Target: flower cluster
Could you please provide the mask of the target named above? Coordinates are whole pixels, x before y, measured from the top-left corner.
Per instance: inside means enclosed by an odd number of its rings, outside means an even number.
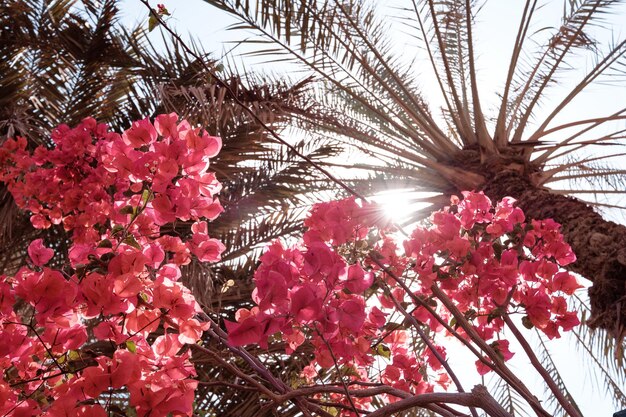
[[[207,222],[216,218],[223,209],[216,197],[221,187],[213,173],[207,172],[209,162],[221,149],[221,140],[195,128],[175,114],[157,116],[153,124],[147,119],[137,121],[121,135],[89,118],[76,127],[60,126],[52,134],[52,146],[29,150],[25,139],[8,140],[0,150],[0,178],[8,187],[19,207],[29,212],[32,225],[39,229],[54,227],[66,231],[70,242],[66,251],[47,248],[41,238],[33,241],[28,248],[30,262],[11,277],[3,276],[0,282],[0,366],[4,371],[0,383],[0,414],[26,416],[107,416],[104,406],[121,393],[137,416],[190,415],[197,381],[186,344],[195,343],[207,326],[196,318],[200,308],[190,292],[179,280],[181,266],[189,263],[194,255],[199,261],[218,261],[225,246],[209,236]],[[191,230],[181,236],[173,224],[178,220],[189,222]]]
[[[568,311],[565,297],[581,287],[573,275],[558,268],[575,262],[575,256],[559,231],[560,225],[551,220],[536,220],[526,223],[522,210],[514,206],[514,200],[506,197],[493,208],[491,202],[484,194],[466,192],[462,201],[455,199],[449,209],[435,213],[431,216],[432,228],[417,228],[404,244],[405,251],[415,265],[412,269],[418,276],[417,294],[428,296],[432,294],[431,287],[435,283],[444,290],[485,341],[490,341],[505,360],[513,356],[508,350],[508,341],[502,340],[503,314],[524,314],[523,322],[526,327],[536,327],[550,338],[559,337],[559,328],[568,331],[580,323],[574,312]],[[482,374],[491,370],[483,362],[477,361],[478,372]],[[413,314],[425,313],[422,307]]]
[[[266,347],[268,338],[279,331],[286,344],[287,353],[291,353],[306,341],[314,345],[315,359],[303,370],[303,377],[313,381],[319,369],[343,368],[352,379],[368,380],[367,369],[374,365],[376,357],[387,358],[390,362],[380,377],[383,382],[411,393],[433,392],[435,384],[446,386],[449,378],[442,372],[442,363],[429,351],[415,351],[407,342],[407,332],[388,320],[395,308],[392,304],[367,302],[376,289],[374,285],[376,271],[372,264],[364,262],[366,250],[376,250],[380,258],[400,269],[403,262],[396,254],[396,248],[384,233],[389,228],[376,205],[360,204],[353,198],[340,201],[318,204],[312,210],[305,224],[308,228],[299,244],[289,248],[275,241],[263,255],[254,277],[256,288],[253,293],[253,300],[258,305],[250,310],[242,309],[237,312],[236,322],[226,322],[230,342],[237,345],[256,343]],[[369,402],[369,398],[354,398],[351,400],[364,408]],[[445,348],[438,352],[445,358]],[[427,365],[430,373],[425,372]]]
[[[559,225],[550,220],[526,222],[522,210],[514,206],[514,200],[506,198],[494,206],[483,193],[466,192],[462,201],[454,197],[451,206],[432,215],[428,226],[419,226],[403,244],[403,254],[390,236],[392,228],[383,222],[375,205],[359,204],[354,198],[315,205],[305,223],[308,229],[300,242],[288,248],[276,241],[267,250],[255,275],[254,308],[238,310],[235,322],[227,322],[230,341],[238,346],[256,342],[265,347],[269,338],[280,332],[289,353],[306,341],[313,345],[314,359],[302,374],[311,381],[321,369],[352,369],[351,378],[382,383],[413,394],[431,391],[438,385],[445,388],[451,380],[440,361],[446,358],[445,349],[438,342],[452,331],[469,338],[453,317],[450,308],[461,313],[469,326],[505,360],[510,360],[509,341],[503,338],[504,315],[521,315],[527,327],[535,326],[551,338],[559,336],[559,329],[568,330],[579,323],[575,313],[568,311],[565,297],[580,287],[574,276],[559,268],[576,260],[559,231]],[[415,349],[410,341],[408,313],[430,336],[431,348]],[[489,358],[477,360],[478,373],[489,372]],[[441,291],[454,307],[446,307],[434,290]],[[354,398],[361,405],[366,405],[366,399]],[[367,373],[368,368],[378,370],[375,374]]]

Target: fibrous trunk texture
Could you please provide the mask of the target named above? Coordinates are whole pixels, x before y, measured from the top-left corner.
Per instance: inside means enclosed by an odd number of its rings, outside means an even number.
[[[518,172],[507,171],[494,176],[484,187],[484,192],[493,200],[498,200],[508,195],[518,200],[519,207],[525,212],[527,217],[534,219],[544,219],[551,218],[561,224],[564,237],[571,246],[578,260],[567,267],[593,283],[589,291],[592,314],[586,324],[593,328],[597,327],[604,328],[620,340],[624,335],[626,324],[626,227],[604,219],[588,205],[580,200],[551,192],[547,189],[535,186],[526,178]]]

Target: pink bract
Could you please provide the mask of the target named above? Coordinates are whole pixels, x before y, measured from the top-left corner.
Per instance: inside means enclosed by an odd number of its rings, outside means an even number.
[[[222,188],[213,173],[206,172],[210,158],[217,156],[222,141],[190,126],[173,114],[156,116],[155,126],[148,118],[134,122],[121,136],[90,118],[73,128],[61,124],[51,135],[55,148],[38,147],[31,153],[24,138],[8,139],[0,149],[0,178],[8,187],[19,207],[30,213],[33,226],[40,229],[56,227],[66,231],[71,239],[68,251],[56,253],[67,264],[58,269],[46,267],[55,253],[39,239],[32,241],[27,250],[33,265],[22,267],[14,277],[2,277],[0,284],[0,358],[0,365],[5,371],[0,379],[0,413],[24,416],[107,416],[101,405],[86,405],[112,389],[125,388],[137,416],[191,415],[196,381],[188,350],[181,349],[184,344],[197,342],[208,325],[195,318],[200,308],[190,291],[179,282],[180,266],[189,263],[192,254],[205,262],[218,262],[225,245],[209,236],[206,221],[214,219],[223,209],[214,195]],[[180,220],[201,224],[185,239],[164,234],[163,229]],[[30,305],[35,319],[17,314],[28,310],[14,307],[20,303]],[[160,327],[166,334],[155,338],[148,337]],[[107,345],[110,353],[99,352],[95,346]],[[33,398],[34,389],[41,393]]]

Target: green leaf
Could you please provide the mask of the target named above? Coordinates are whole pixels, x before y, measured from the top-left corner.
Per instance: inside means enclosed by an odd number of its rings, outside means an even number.
[[[504,247],[499,241],[495,241],[492,245],[494,252],[494,254],[497,260],[500,260],[501,258],[502,253],[504,249]]]
[[[144,206],[152,199],[152,194],[149,190],[145,189],[144,191],[143,189],[141,201]]]
[[[383,327],[383,329],[387,331],[402,330],[406,330],[410,327],[403,323],[387,322]]]
[[[127,205],[120,210],[120,214],[133,214],[135,210],[135,208],[129,205]]]
[[[105,263],[108,262],[115,257],[115,254],[112,252],[108,252],[101,255],[100,260]]]
[[[106,238],[99,243],[97,247],[100,248],[112,248],[112,242]]]
[[[470,321],[474,320],[477,316],[478,315],[477,311],[473,309],[470,309],[464,313],[465,318],[469,321]]]
[[[124,229],[125,228],[121,225],[115,225],[112,229],[111,235],[112,234],[114,236],[119,233],[123,231]]]
[[[127,340],[125,344],[128,351],[135,353],[136,351],[136,344],[135,342],[131,340]]]
[[[488,314],[487,321],[487,323],[491,323],[493,320],[502,316],[502,314],[499,308],[496,308]]]
[[[522,319],[522,325],[528,329],[532,329],[534,326],[532,322],[531,321],[528,316],[524,316]]]
[[[433,308],[437,308],[438,305],[436,300],[432,298],[429,298],[425,300],[425,301],[427,305]]]
[[[391,351],[389,347],[381,343],[377,345],[376,349],[376,353],[380,356],[385,357],[383,358],[390,359],[391,357]]]
[[[455,330],[458,326],[457,325],[457,321],[455,317],[452,317],[449,323],[450,327],[454,328]]]
[[[138,242],[135,239],[133,235],[128,235],[124,240],[123,242],[128,245],[139,250],[141,250],[142,249]]]
[[[86,272],[87,265],[82,264],[78,264],[75,266],[75,270],[77,275],[79,279],[82,279],[84,276]]]
[[[358,371],[357,373],[356,369],[352,366],[345,365],[340,368],[340,372],[342,376],[354,376],[358,378],[359,376]]]
[[[323,406],[322,409],[324,411],[334,417],[334,416],[338,416],[340,412],[339,409],[335,408],[336,407]]]
[[[154,30],[160,23],[158,19],[155,16],[151,15],[150,16],[148,22],[148,31],[150,32]]]

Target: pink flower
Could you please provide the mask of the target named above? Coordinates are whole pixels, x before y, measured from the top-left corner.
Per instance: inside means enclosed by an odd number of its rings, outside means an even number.
[[[177,128],[178,115],[175,113],[168,114],[162,114],[158,115],[155,119],[154,127],[158,134],[166,138],[178,139],[178,126]],[[160,10],[164,8],[164,5],[160,4],[157,6]]]
[[[37,239],[32,241],[28,247],[28,253],[34,265],[39,266],[43,266],[52,258],[54,254],[54,250],[44,247],[42,239]]]
[[[358,264],[348,266],[347,279],[345,285],[347,289],[353,293],[361,293],[367,289],[372,285],[374,278],[374,274],[370,272],[365,272],[362,267]]]
[[[509,341],[507,340],[499,340],[492,343],[491,342],[491,346],[495,349],[498,354],[502,356],[503,360],[506,361],[510,360],[515,354],[516,353],[512,353],[509,349]]]
[[[552,289],[555,291],[563,291],[566,295],[571,295],[578,289],[584,287],[579,284],[575,276],[568,272],[558,272],[552,279]]]
[[[200,261],[205,262],[215,262],[219,261],[221,257],[221,253],[226,249],[224,245],[218,239],[208,238],[194,238],[191,245],[191,251]]]
[[[209,328],[209,323],[201,323],[195,319],[189,319],[181,322],[179,326],[179,333],[178,338],[181,343],[188,344],[195,344],[201,337],[204,331]]]
[[[296,289],[290,292],[291,304],[290,312],[294,316],[296,321],[300,323],[307,323],[317,319],[321,313],[322,305],[322,300],[311,287],[307,285]]]
[[[462,226],[467,229],[472,228],[475,223],[486,223],[490,222],[493,216],[490,212],[492,207],[490,199],[481,192],[463,192],[464,199],[459,204],[459,214]]]
[[[142,146],[152,144],[157,138],[157,132],[156,130],[148,118],[133,122],[131,128],[125,131],[122,137],[123,141],[134,148],[138,148]]]
[[[136,122],[121,136],[91,118],[85,118],[75,129],[63,124],[52,132],[52,149],[41,146],[30,152],[24,138],[6,140],[0,148],[0,180],[7,184],[18,206],[29,213],[34,228],[48,228],[53,224],[63,226],[70,240],[67,253],[61,254],[72,267],[59,270],[44,267],[54,256],[53,250],[45,247],[41,238],[32,242],[27,250],[34,266],[21,268],[14,277],[0,277],[0,368],[15,367],[8,384],[0,377],[0,414],[84,417],[90,416],[105,417],[108,405],[91,404],[91,399],[110,389],[126,388],[138,415],[191,415],[196,382],[188,379],[195,375],[189,352],[182,349],[183,344],[196,342],[209,325],[192,318],[201,309],[189,290],[176,281],[181,275],[179,266],[189,263],[191,249],[202,260],[217,261],[225,246],[209,236],[206,222],[197,222],[192,228],[193,236],[172,236],[161,226],[180,220],[198,221],[200,217],[214,218],[223,210],[215,196],[221,187],[214,174],[204,171],[221,146],[221,140],[194,129],[175,114],[157,116],[154,127],[148,118]],[[74,361],[76,352],[86,361],[95,360],[95,364],[61,376],[52,374],[51,354],[59,360]],[[285,319],[259,315],[260,345],[266,344],[268,335],[284,327]],[[101,350],[91,346],[84,324],[86,320],[94,321],[93,336],[115,352],[97,357]],[[166,334],[153,340],[147,337],[162,325]],[[35,390],[40,390],[46,405],[30,398]],[[14,308],[17,300],[31,309]],[[34,325],[32,333],[24,326],[20,322]],[[162,4],[158,12],[168,13]]]
[[[354,332],[359,332],[363,326],[366,317],[365,308],[365,303],[362,297],[356,297],[356,296],[341,302],[338,308],[340,316],[339,322],[342,327]]]
[[[220,151],[222,147],[222,141],[220,137],[210,136],[204,132],[203,136],[206,146],[204,150],[204,155],[209,158],[214,158]]]
[[[577,312],[567,312],[562,315],[557,317],[556,322],[564,331],[568,331],[579,325],[580,321],[576,313]]]
[[[233,322],[226,320],[224,321],[228,334],[229,342],[235,346],[241,346],[253,343],[259,343],[264,335],[260,325],[255,316],[251,316],[240,322]]]
[[[484,375],[492,371],[491,367],[480,360],[476,360],[478,361],[475,361],[476,368],[479,375]],[[487,358],[483,358],[483,359],[488,362],[492,362]]]

